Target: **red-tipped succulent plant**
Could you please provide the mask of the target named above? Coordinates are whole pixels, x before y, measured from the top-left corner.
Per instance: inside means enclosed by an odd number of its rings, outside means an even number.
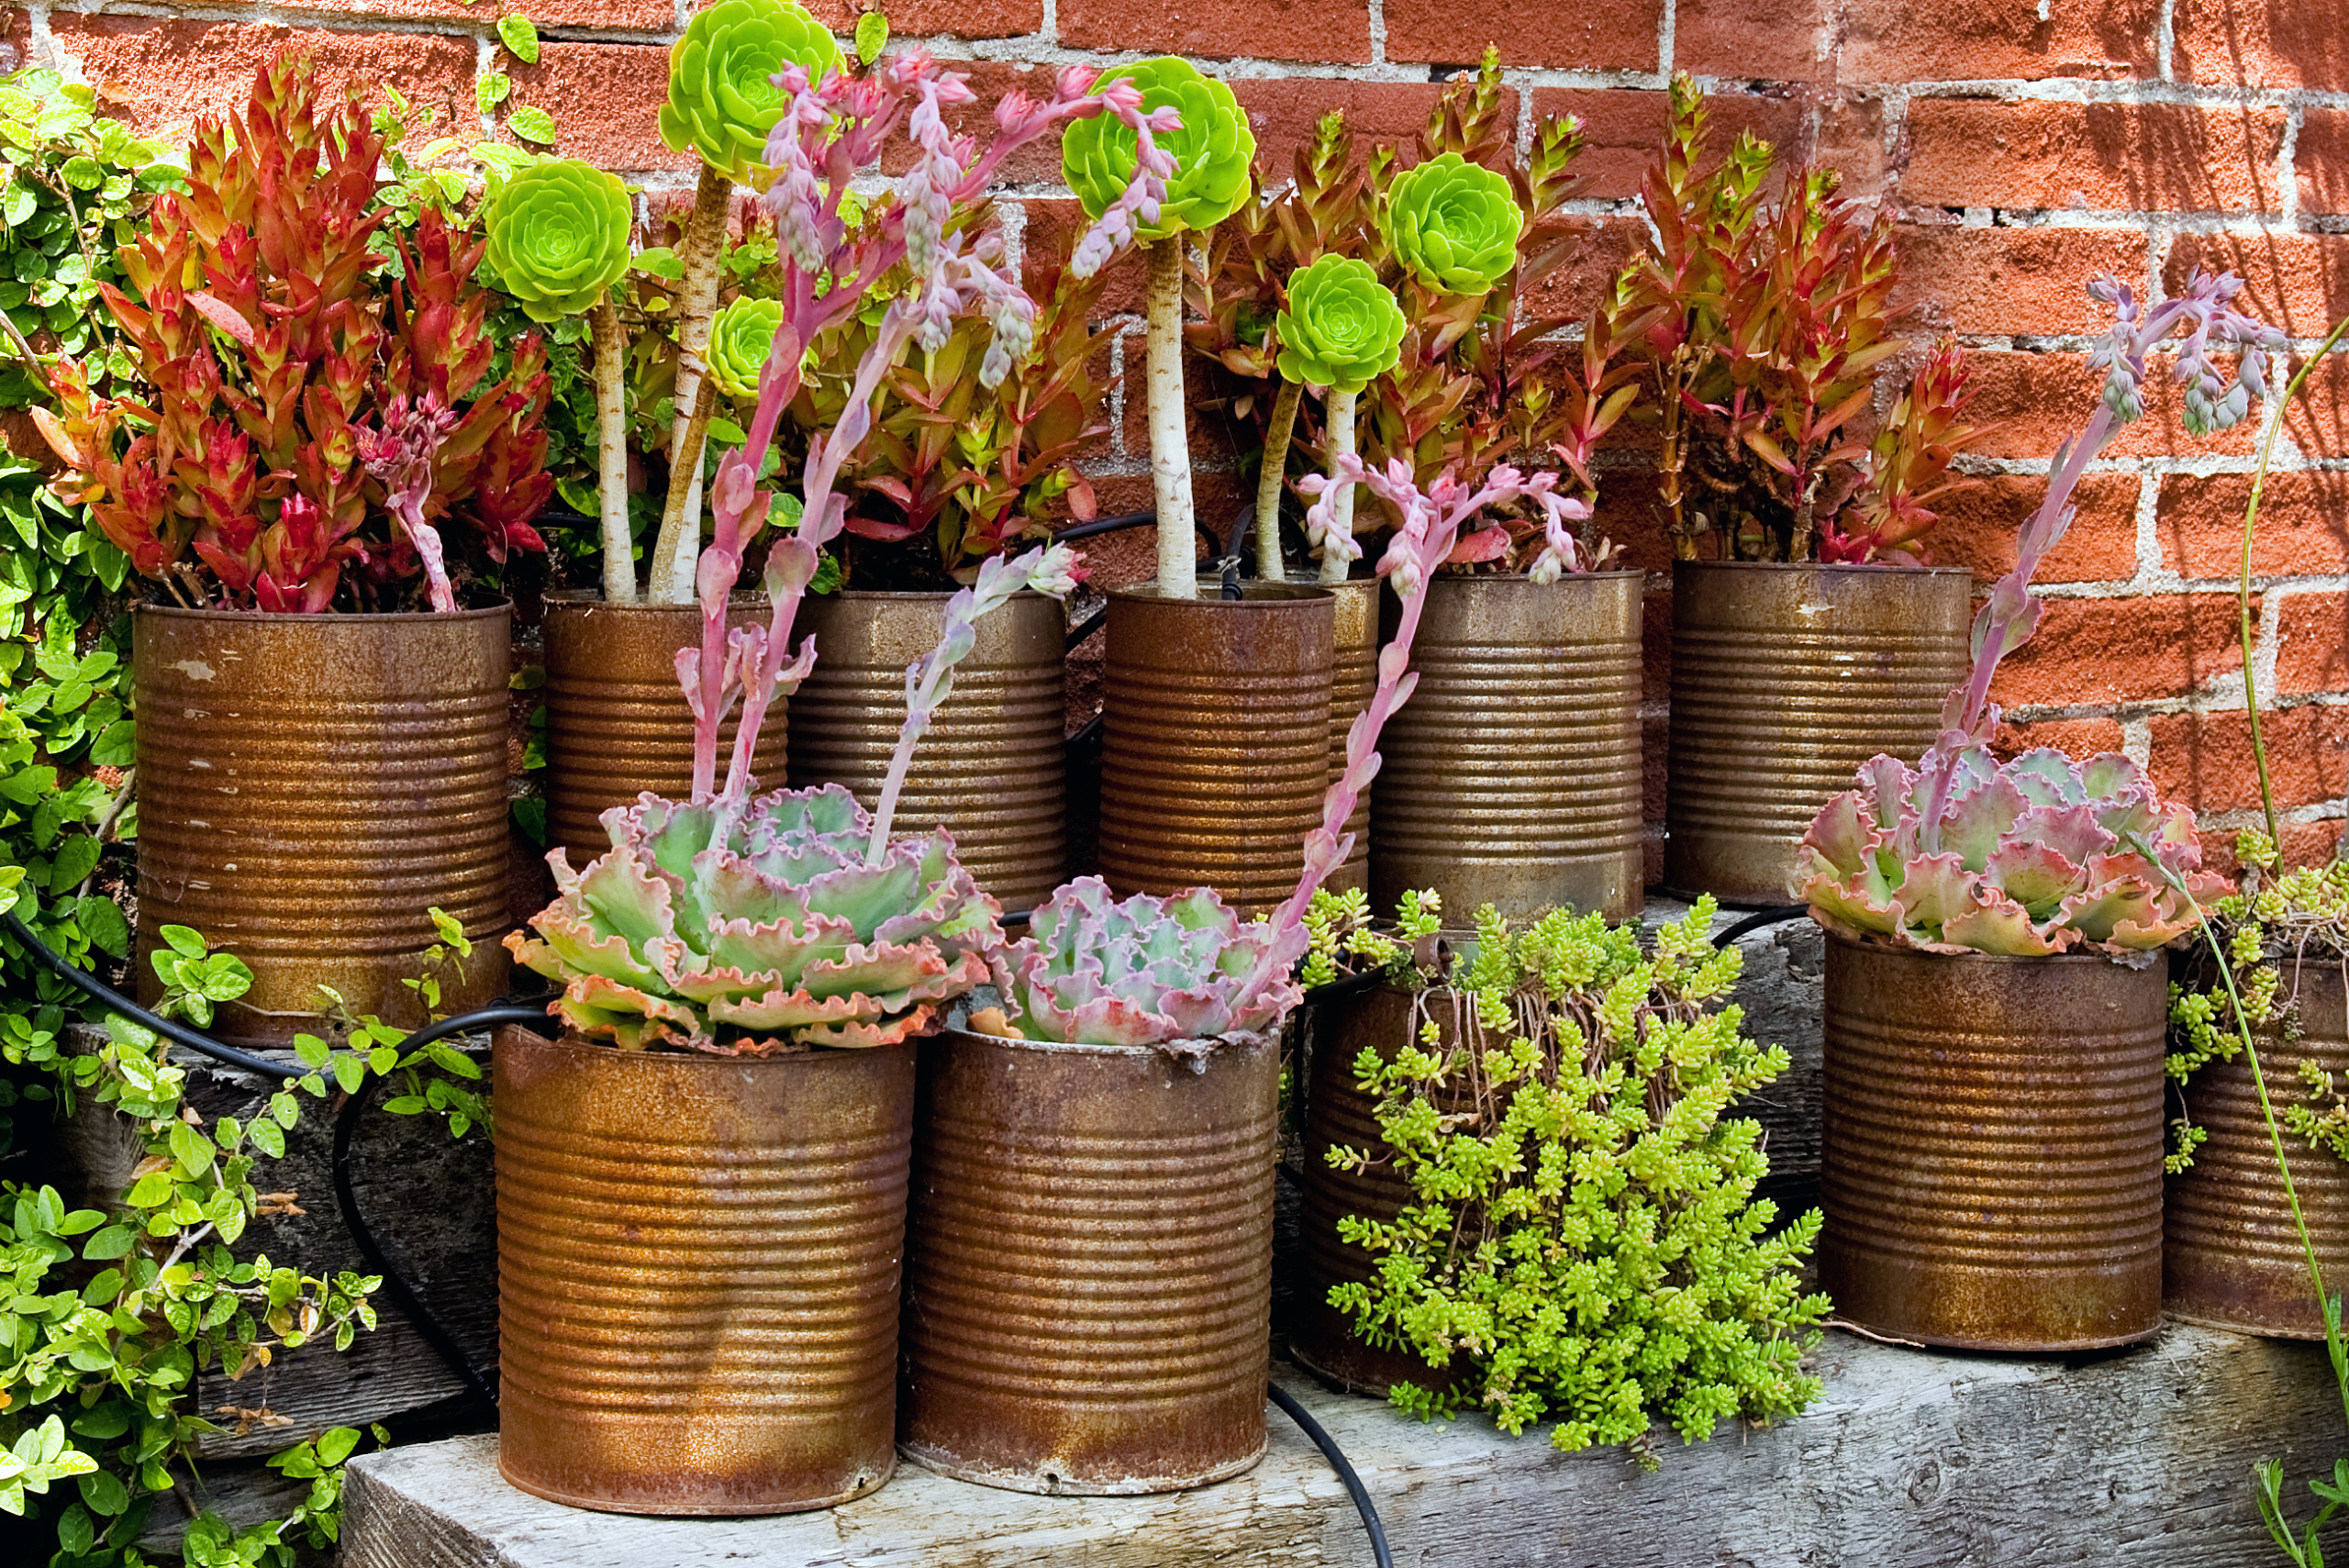
[[[542,471],[549,384],[537,339],[518,340],[507,374],[485,386],[495,350],[483,328],[487,300],[471,278],[480,251],[428,208],[414,233],[396,241],[402,278],[388,283],[374,241],[386,212],[375,201],[382,146],[354,93],[323,94],[306,61],[285,54],[261,67],[243,114],[199,120],[190,150],[187,187],[157,200],[149,228],[120,256],[138,297],[102,284],[108,306],[139,356],[153,403],[96,397],[81,366],[63,362],[51,376],[60,408],[35,414],[68,471],[58,483],[139,570],[190,603],[278,611],[405,607],[419,576],[437,608],[455,606],[441,535],[452,525],[491,560],[544,548],[530,524],[552,486]]]

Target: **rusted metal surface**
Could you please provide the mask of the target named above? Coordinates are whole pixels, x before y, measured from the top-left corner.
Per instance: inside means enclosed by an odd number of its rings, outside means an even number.
[[[2165,1207],[2165,1306],[2171,1316],[2210,1325],[2289,1338],[2322,1339],[2324,1327],[2246,1059],[2239,1054],[2231,1062],[2213,1062],[2194,1075],[2184,1092],[2189,1115],[2207,1133],[2188,1171],[2169,1179]],[[2306,1061],[2334,1075],[2349,1074],[2349,1008],[2342,959],[2313,957],[2284,962],[2279,998],[2297,998],[2298,1038],[2287,1040],[2269,1029],[2254,1037],[2271,1103],[2279,1109],[2307,1093],[2299,1073]],[[2286,1130],[2283,1140],[2296,1193],[2329,1291],[2349,1277],[2349,1164]]]
[[[1236,1036],[1207,1056],[1202,1072],[1154,1048],[1044,1045],[949,1031],[923,1042],[916,1173],[908,1240],[902,1451],[926,1467],[974,1482],[1023,1491],[1110,1495],[1180,1490],[1237,1474],[1264,1454],[1279,1059],[1275,1040]]]
[[[1909,569],[1756,562],[1678,562],[1675,569],[1664,884],[1691,896],[1708,891],[1731,906],[1783,904],[1798,841],[1826,798],[1851,786],[1856,768],[1879,752],[1914,759],[1933,740],[1944,695],[1967,672],[1973,575],[1962,568]]]
[[[549,845],[566,849],[578,868],[611,847],[598,818],[612,806],[632,804],[645,791],[681,800],[691,791],[694,723],[675,671],[676,651],[699,646],[703,621],[698,605],[606,605],[596,593],[549,594],[543,624]],[[772,773],[785,751],[788,702],[779,698],[762,729],[762,756]],[[764,595],[737,595],[729,607],[729,627],[763,624],[769,613]],[[721,725],[721,768],[739,726],[739,708]]]
[[[1408,1351],[1374,1347],[1354,1334],[1350,1317],[1328,1304],[1332,1286],[1375,1280],[1372,1255],[1340,1240],[1337,1222],[1345,1216],[1386,1222],[1411,1200],[1408,1184],[1388,1163],[1375,1162],[1364,1171],[1331,1168],[1325,1156],[1338,1146],[1365,1152],[1380,1162],[1392,1154],[1377,1126],[1373,1099],[1359,1087],[1353,1063],[1364,1049],[1376,1050],[1385,1059],[1417,1038],[1417,994],[1398,988],[1379,986],[1345,994],[1311,1006],[1312,1053],[1308,1080],[1299,1218],[1297,1289],[1294,1299],[1289,1347],[1291,1358],[1323,1380],[1346,1391],[1383,1396],[1396,1382],[1431,1383],[1446,1375]]]
[[[509,609],[450,614],[279,616],[142,606],[134,614],[134,659],[140,817],[139,973],[143,1001],[161,995],[148,958],[162,924],[188,925],[253,968],[255,983],[242,1000],[220,1008],[215,1033],[240,1044],[278,1044],[318,1025],[319,987],[331,986],[354,1011],[402,1025],[423,1021],[402,979],[417,975],[421,951],[437,939],[429,911],[436,906],[458,919],[476,945],[462,973],[442,973],[442,1007],[451,1013],[483,1006],[504,986],[508,845],[506,792]]]
[[[1419,687],[1387,724],[1373,816],[1372,894],[1374,907],[1386,911],[1408,890],[1432,887],[1442,893],[1448,922],[1462,926],[1486,901],[1515,921],[1556,905],[1627,918],[1642,906],[1642,783],[1639,709],[1642,690],[1640,573],[1623,572],[1566,577],[1546,586],[1523,577],[1438,576],[1431,585],[1412,656]]]
[[[751,1059],[635,1051],[502,1029],[494,1051],[501,1359],[500,1473],[518,1488],[571,1506],[643,1514],[751,1515],[825,1507],[877,1489],[891,1473],[897,1314],[911,1133],[913,1045]]]
[[[1327,589],[1251,582],[1241,601],[1222,601],[1204,581],[1198,600],[1163,598],[1152,586],[1110,594],[1103,689],[1104,733],[1098,850],[1101,874],[1119,895],[1207,885],[1245,913],[1267,910],[1290,894],[1302,873],[1304,836],[1319,823],[1329,774],[1335,601]]]
[[[1348,735],[1353,721],[1366,709],[1375,691],[1383,579],[1354,579],[1330,587],[1334,598],[1332,684],[1330,729],[1330,779],[1333,783],[1343,772]],[[1355,840],[1345,859],[1323,884],[1333,892],[1368,888],[1372,805],[1376,781],[1360,795],[1346,825]]]
[[[1826,951],[1821,1282],[1842,1317],[1880,1334],[1956,1348],[2059,1352],[2130,1343],[2155,1333],[2161,1316],[2164,1062],[2167,973],[2162,964],[2133,970],[2092,954],[2035,959],[1923,953],[1856,942],[1830,934]]]
[[[1024,592],[977,623],[974,651],[956,671],[952,691],[919,742],[896,809],[897,828],[914,832],[942,823],[953,836],[962,862],[1008,909],[1032,908],[1048,898],[1067,870],[1063,683],[1064,616],[1056,600]],[[938,644],[947,594],[848,592],[808,599],[801,610],[801,626],[816,639],[818,661],[794,697],[789,775],[795,788],[839,782],[870,808],[878,801],[905,715],[906,669]]]

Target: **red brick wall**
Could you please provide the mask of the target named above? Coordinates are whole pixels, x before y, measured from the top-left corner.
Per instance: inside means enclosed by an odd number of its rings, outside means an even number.
[[[1323,107],[1342,104],[1364,134],[1408,141],[1434,95],[1433,79],[1498,42],[1522,117],[1570,108],[1591,132],[1578,215],[1590,241],[1568,274],[1564,304],[1602,285],[1631,239],[1627,198],[1662,125],[1665,73],[1692,71],[1713,88],[1718,118],[1833,164],[1899,214],[1914,331],[1954,331],[1980,353],[1979,413],[2005,422],[1975,466],[1989,480],[1953,510],[1937,551],[1986,575],[2001,570],[2061,435],[2085,417],[2096,389],[2078,357],[2094,317],[2081,285],[2108,270],[2155,295],[2198,263],[2243,271],[2254,303],[2310,349],[2349,301],[2349,39],[2334,6],[2306,0],[1639,0],[1581,6],[1513,0],[894,0],[895,29],[972,67],[984,95],[1043,64],[1118,50],[1186,51],[1232,80],[1275,171]],[[2254,432],[2197,442],[2181,434],[2166,386],[2081,490],[2078,523],[2041,576],[2051,603],[2040,639],[2004,670],[1997,695],[2029,740],[2128,750],[2223,829],[2253,820],[2257,797],[2243,741],[2232,575]],[[96,14],[39,4],[17,17],[10,38],[25,58],[77,72],[133,121],[161,128],[229,98],[260,54],[298,31],[341,73],[393,83],[461,136],[494,134],[473,111],[473,77],[496,66],[489,0],[278,0],[264,12]],[[2343,826],[2349,673],[2349,375],[2336,361],[2289,415],[2255,559],[2254,674],[2266,698],[2289,848],[2301,858],[2329,851]],[[548,41],[540,65],[515,71],[516,98],[554,112],[568,152],[638,174],[657,193],[690,178],[654,134],[665,39],[680,23],[685,0],[496,0],[532,14]],[[1007,204],[1031,248],[1061,241],[1072,211],[1048,161],[1023,171]],[[1130,408],[1098,462],[1106,506],[1147,500],[1138,409]],[[1612,531],[1660,566],[1633,480],[1620,485]],[[1651,670],[1651,727],[1660,728],[1664,671]],[[1233,487],[1205,474],[1202,501],[1220,506]],[[818,0],[817,10],[846,32],[844,0]],[[1119,352],[1138,366],[1141,339],[1130,329]]]

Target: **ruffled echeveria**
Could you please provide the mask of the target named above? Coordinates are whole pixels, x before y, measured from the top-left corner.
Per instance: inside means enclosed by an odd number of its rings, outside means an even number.
[[[727,305],[716,314],[706,360],[710,375],[722,392],[740,400],[757,397],[760,378],[784,313],[779,300],[741,296]]]
[[[1358,259],[1327,255],[1295,273],[1290,280],[1288,307],[1278,312],[1279,373],[1286,379],[1342,392],[1357,392],[1397,363],[1407,322],[1392,291],[1380,282],[1374,268]]]
[[[1447,151],[1401,174],[1389,190],[1385,231],[1397,260],[1427,287],[1451,295],[1483,295],[1513,267],[1524,217],[1507,176]]]
[[[672,1044],[720,1054],[765,1055],[808,1046],[877,1047],[931,1030],[944,1004],[990,977],[985,951],[1002,943],[998,907],[957,862],[944,830],[890,842],[877,862],[867,863],[870,817],[840,785],[684,805],[647,795],[602,817],[615,847],[577,873],[559,849],[548,857],[559,884],[556,901],[506,941],[518,962],[564,985],[553,1009],[573,1030],[630,1049]]]
[[[1789,887],[1823,926],[1848,937],[1935,951],[2038,956],[2086,950],[2140,963],[2197,924],[2192,904],[2225,895],[2226,879],[2199,871],[2200,849],[2191,808],[2162,803],[2136,764],[2120,754],[2100,754],[2076,764],[2055,750],[2032,750],[2002,765],[1977,746],[1957,754],[1936,833],[1925,831],[1932,780],[1888,756],[1878,756],[1860,770],[1857,787],[1828,801],[1804,837]]]
[[[1283,981],[1252,996],[1242,995],[1247,980],[1274,935],[1266,922],[1243,922],[1210,891],[1201,888],[1169,897],[1138,895],[1119,902],[1098,877],[1085,876],[1063,886],[1033,915],[1029,936],[993,955],[1008,1029],[1019,1038],[1074,1044],[1148,1046],[1203,1051],[1223,1037],[1272,1029],[1300,997],[1296,985]]]
[[[485,252],[503,287],[535,322],[548,323],[589,310],[629,269],[632,206],[623,181],[581,161],[566,160],[532,164],[518,172],[495,193],[484,206]]]
[[[684,34],[671,49],[668,100],[659,112],[659,128],[665,144],[674,151],[696,150],[714,169],[740,179],[763,161],[767,135],[788,106],[789,98],[772,80],[789,63],[804,68],[812,85],[841,67],[839,42],[795,0],[719,0],[692,17]]]
[[[1248,117],[1225,83],[1203,75],[1186,60],[1163,56],[1103,72],[1097,84],[1128,78],[1139,84],[1146,112],[1173,106],[1181,117],[1181,128],[1154,139],[1175,161],[1156,220],[1137,227],[1137,239],[1152,242],[1188,229],[1208,229],[1240,208],[1252,195],[1250,171],[1256,147]],[[1136,132],[1115,115],[1102,114],[1069,124],[1063,137],[1064,177],[1090,217],[1097,220],[1133,180],[1138,147]]]

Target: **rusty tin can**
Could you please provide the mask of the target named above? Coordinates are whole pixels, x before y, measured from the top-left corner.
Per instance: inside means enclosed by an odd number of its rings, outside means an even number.
[[[1023,592],[977,623],[974,650],[955,672],[952,688],[918,746],[896,807],[896,830],[910,833],[941,824],[952,832],[962,864],[1008,909],[1031,908],[1048,899],[1067,870],[1063,673],[1064,614],[1057,600]],[[817,664],[794,696],[789,775],[795,788],[837,783],[847,786],[868,809],[876,806],[906,715],[906,670],[939,643],[949,594],[845,592],[807,600],[800,624],[817,639]]]
[[[403,980],[419,975],[421,952],[438,939],[429,911],[437,906],[459,920],[475,948],[461,972],[441,972],[442,1008],[451,1013],[483,1006],[504,986],[507,958],[495,940],[507,926],[509,607],[444,614],[274,615],[139,606],[133,615],[139,834],[138,965],[141,1000],[155,1002],[161,987],[148,961],[164,924],[189,925],[251,966],[255,981],[244,997],[219,1009],[215,1033],[238,1044],[282,1044],[319,1024],[320,987],[331,987],[353,1011],[407,1025],[424,1021]]]
[[[611,847],[599,820],[605,810],[635,802],[642,792],[684,800],[691,788],[694,726],[674,663],[679,649],[700,646],[703,618],[698,605],[605,604],[598,593],[549,594],[541,628],[544,654],[549,847],[565,849],[578,868]],[[761,729],[762,753],[771,772],[778,772],[786,742],[788,701],[778,698]],[[729,606],[729,628],[765,623],[770,610],[763,595],[737,595]],[[721,775],[739,726],[739,705],[721,725],[719,758]]]
[[[924,1042],[908,1252],[901,1451],[925,1467],[968,1481],[1022,1491],[1097,1495],[1152,1493],[1196,1487],[1248,1470],[1264,1452],[1279,1050],[1271,1037],[1230,1037],[1196,1066],[1155,1048],[1047,1044],[948,1031]]]
[[[1336,1285],[1375,1280],[1372,1255],[1341,1240],[1337,1222],[1345,1216],[1388,1222],[1412,1199],[1408,1184],[1394,1169],[1375,1113],[1375,1101],[1360,1088],[1353,1064],[1365,1048],[1387,1059],[1418,1038],[1419,993],[1380,984],[1339,995],[1308,1007],[1311,1048],[1306,1104],[1300,1198],[1297,1292],[1293,1303],[1289,1346],[1290,1357],[1324,1381],[1349,1392],[1384,1396],[1395,1383],[1441,1384],[1448,1375],[1406,1350],[1374,1347],[1355,1334],[1349,1316],[1330,1305],[1329,1293]],[[1364,1171],[1332,1168],[1326,1156],[1333,1147],[1364,1151],[1374,1162]]]
[[[1674,574],[1664,884],[1689,897],[1708,891],[1726,904],[1759,906],[1785,903],[1798,840],[1826,799],[1852,786],[1857,767],[1879,752],[1914,759],[1934,740],[1944,696],[1968,672],[1972,574],[1963,568],[1909,568],[1733,562],[1677,562]]]
[[[752,1515],[822,1508],[874,1491],[891,1474],[898,1308],[913,1099],[913,1044],[750,1059],[678,1052],[640,1052],[506,1028],[494,1050],[501,1369],[499,1471],[516,1487],[570,1506],[648,1515]]]
[[[1642,573],[1619,572],[1564,577],[1548,585],[1520,576],[1438,576],[1431,584],[1411,661],[1420,678],[1415,693],[1387,724],[1373,817],[1372,903],[1385,912],[1408,890],[1434,887],[1442,895],[1448,924],[1463,927],[1485,902],[1517,922],[1555,905],[1625,919],[1642,905]]]
[[[1968,1350],[2056,1352],[2126,1344],[2153,1336],[2161,1319],[2165,965],[2132,969],[2095,954],[2037,958],[1933,953],[1861,943],[1830,933],[1826,962],[1820,1283],[1841,1316],[1877,1334]]]
[[[1343,773],[1349,732],[1355,719],[1367,708],[1375,692],[1377,658],[1381,643],[1380,609],[1384,580],[1366,577],[1330,586],[1334,598],[1332,683],[1330,729],[1330,780],[1333,783]],[[1345,827],[1355,838],[1345,860],[1327,877],[1324,885],[1333,892],[1368,888],[1372,806],[1376,781],[1361,794]]]
[[[1244,913],[1266,911],[1291,894],[1302,873],[1304,835],[1319,825],[1329,777],[1335,600],[1328,589],[1250,581],[1241,600],[1223,600],[1203,581],[1201,598],[1187,600],[1160,595],[1154,585],[1110,593],[1102,690],[1104,722],[1098,849],[1100,873],[1118,895],[1168,894],[1204,884]]]
[[[2193,1322],[2279,1337],[2321,1340],[2325,1328],[2246,1058],[2210,1062],[2194,1075],[2184,1090],[2188,1112],[2207,1135],[2187,1171],[2169,1178],[2165,1210],[2165,1305],[2170,1315]],[[2271,1105],[2293,1104],[2305,1092],[2299,1074],[2303,1062],[2336,1075],[2349,1074],[2349,993],[2341,959],[2314,956],[2283,962],[2279,1000],[2295,1000],[2299,1034],[2288,1041],[2270,1027],[2254,1038]],[[2329,1291],[2349,1277],[2349,1164],[2286,1130],[2283,1140],[2295,1189]]]

